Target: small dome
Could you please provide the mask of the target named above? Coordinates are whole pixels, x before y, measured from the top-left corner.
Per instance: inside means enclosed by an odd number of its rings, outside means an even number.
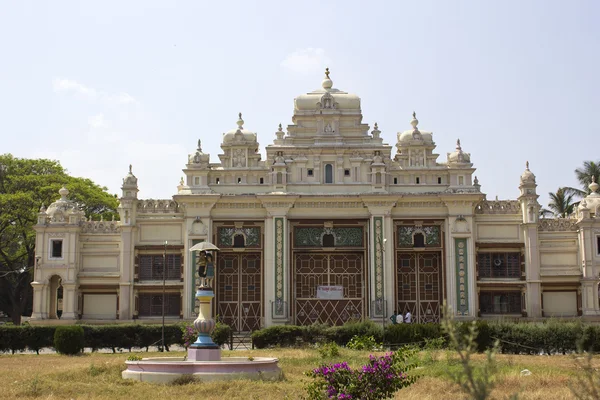
[[[329,76],[329,69],[327,68],[325,72],[326,76],[322,83],[322,88],[306,94],[301,95],[295,98],[295,110],[302,111],[314,111],[318,109],[326,109],[353,110],[360,111],[360,98],[356,95],[342,91],[333,87],[333,83]]]
[[[61,198],[51,204],[45,212],[51,222],[58,223],[69,223],[69,216],[74,215],[81,217],[85,214],[79,208],[77,204],[66,197],[69,193],[68,189],[64,187],[59,190]],[[41,209],[40,212],[44,212]]]
[[[585,201],[587,204],[587,208],[594,214],[598,217],[598,213],[600,209],[600,195],[598,192],[600,185],[596,182],[595,175],[592,178],[592,183],[588,186],[591,191],[591,193],[582,200],[582,204]]]
[[[526,169],[523,173],[520,178],[522,184],[534,184],[536,183],[536,179],[534,174],[530,171],[529,167],[529,163],[527,160],[526,165]]]
[[[412,129],[397,134],[399,145],[419,145],[423,144],[428,145],[433,145],[432,132],[420,131],[417,126],[419,122],[416,117],[416,113],[413,111],[413,117],[410,123],[412,125]]]
[[[127,188],[125,187],[132,188],[137,188],[138,178],[133,175],[132,170],[132,166],[130,163],[129,167],[129,171],[125,178],[123,180],[123,188]]]
[[[468,153],[463,152],[461,147],[460,140],[461,139],[457,139],[456,151],[447,154],[448,163],[462,163],[460,164],[470,163],[470,154]]]
[[[244,120],[242,119],[242,115],[243,114],[239,113],[239,118],[237,122],[238,127],[227,132],[223,134],[223,144],[230,144],[236,142],[256,142],[257,138],[257,134],[243,128]]]

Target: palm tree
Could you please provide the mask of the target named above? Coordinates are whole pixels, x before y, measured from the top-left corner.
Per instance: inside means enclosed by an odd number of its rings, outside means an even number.
[[[583,190],[579,190],[575,189],[577,191],[576,194],[582,197],[584,197],[591,192],[588,187],[592,182],[592,176],[595,176],[596,182],[600,182],[600,161],[595,162],[591,161],[585,161],[582,168],[577,168],[575,171],[576,176]]]
[[[540,213],[542,216],[551,215],[558,217],[564,218],[573,213],[575,206],[579,203],[573,201],[577,194],[577,189],[566,187],[559,187],[556,193],[549,192],[550,202],[548,205],[548,209],[542,209]]]

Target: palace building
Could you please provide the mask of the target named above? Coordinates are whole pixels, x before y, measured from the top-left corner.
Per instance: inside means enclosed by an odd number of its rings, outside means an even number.
[[[168,320],[196,318],[197,308],[194,295],[199,281],[190,247],[205,240],[221,248],[214,255],[214,314],[237,331],[249,331],[276,324],[341,324],[354,318],[386,322],[394,310],[411,312],[415,322],[439,322],[444,300],[460,319],[507,317],[526,318],[600,316],[598,286],[600,279],[600,196],[597,182],[589,186],[592,191],[570,218],[540,219],[536,179],[529,167],[513,181],[521,194],[515,200],[491,201],[481,191],[470,156],[457,140],[456,148],[440,159],[432,133],[421,129],[415,113],[405,130],[399,132],[394,146],[384,143],[376,122],[372,128],[363,122],[360,97],[334,88],[328,71],[320,89],[295,97],[292,124],[277,129],[273,143],[266,147],[266,160],[261,159],[256,133],[246,128],[240,113],[236,127],[223,134],[219,163],[212,163],[199,142],[196,150],[185,159],[184,177],[170,200],[138,199],[138,181],[131,168],[123,180],[119,209],[120,221],[89,221],[68,197],[68,189],[60,190],[61,198],[38,214],[32,320],[151,320],[162,316],[163,300]]]

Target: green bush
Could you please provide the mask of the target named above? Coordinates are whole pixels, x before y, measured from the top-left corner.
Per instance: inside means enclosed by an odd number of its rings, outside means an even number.
[[[278,345],[286,347],[295,346],[298,340],[302,335],[302,327],[291,325],[277,325],[279,326],[274,326],[255,331],[252,334],[252,342],[254,346],[259,349]]]
[[[220,322],[217,322],[214,331],[212,332],[211,337],[214,343],[220,346],[229,342],[230,337],[231,333],[231,328],[230,326]]]
[[[56,327],[52,326],[28,326],[22,329],[22,334],[25,338],[25,341],[29,350],[34,351],[38,354],[41,349],[53,347],[53,340]]]
[[[80,353],[84,347],[84,331],[81,326],[73,325],[68,326],[58,326],[55,331],[54,336],[54,347],[58,353],[69,355],[74,355]]]
[[[326,324],[316,322],[310,325],[302,326],[302,339],[304,343],[319,343],[326,342],[325,339],[326,330],[330,327]]]
[[[440,324],[419,324],[415,323],[407,324],[401,324],[387,325],[384,332],[384,344],[393,348],[397,348],[406,345],[410,345],[425,346],[426,340],[444,337]]]
[[[350,349],[357,350],[365,350],[372,351],[381,350],[382,346],[381,343],[377,343],[373,336],[369,336],[363,335],[365,336],[355,336],[348,342],[346,346]]]
[[[340,348],[336,343],[332,342],[327,342],[329,343],[322,343],[318,345],[317,349],[319,353],[322,358],[327,358],[338,357],[340,354]]]
[[[339,345],[344,346],[355,336],[372,336],[377,342],[381,342],[383,338],[383,330],[381,326],[369,320],[361,322],[348,322],[341,326],[336,326],[328,328],[325,332],[326,340],[335,342]]]
[[[6,324],[9,326],[2,326],[0,340],[0,348],[2,352],[11,351],[12,355],[16,352],[23,351],[27,348],[26,336],[22,333],[24,328],[17,326]]]

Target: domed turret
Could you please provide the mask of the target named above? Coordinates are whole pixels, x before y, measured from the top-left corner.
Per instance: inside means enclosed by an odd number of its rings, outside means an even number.
[[[449,165],[464,164],[470,164],[471,162],[470,157],[470,153],[463,152],[460,141],[460,139],[457,139],[456,150],[453,152],[447,154],[447,160]]]
[[[416,113],[414,111],[411,117],[413,117],[410,123],[413,129],[397,133],[398,142],[397,147],[409,145],[433,145],[432,132],[419,131],[418,126],[419,122],[416,117]]]
[[[122,198],[137,198],[138,188],[138,180],[136,176],[132,172],[132,166],[130,163],[129,167],[129,171],[125,178],[123,178],[122,193]]]
[[[243,128],[244,121],[242,118],[242,113],[239,113],[239,117],[237,123],[238,127],[227,132],[223,136],[223,144],[232,144],[238,142],[257,142],[257,134]]]
[[[527,160],[526,165],[526,169],[523,173],[520,178],[521,182],[521,184],[534,184],[536,183],[536,179],[534,174],[530,171],[529,167],[529,163]]]
[[[588,196],[587,195],[581,203],[585,202],[592,215],[595,215],[597,218],[600,214],[600,195],[598,192],[600,186],[596,181],[595,176],[592,176],[592,183],[588,187],[591,192]]]
[[[84,212],[80,210],[77,204],[67,198],[69,191],[63,186],[59,191],[61,198],[50,205],[45,212],[48,221],[51,223],[62,223],[77,224],[84,216]],[[44,212],[40,208],[40,213]]]
[[[329,68],[326,68],[325,77],[321,84],[322,88],[306,94],[298,96],[295,100],[295,111],[307,111],[314,112],[318,110],[354,110],[360,113],[360,99],[357,95],[348,93],[332,87],[333,83],[329,75],[330,73]]]

